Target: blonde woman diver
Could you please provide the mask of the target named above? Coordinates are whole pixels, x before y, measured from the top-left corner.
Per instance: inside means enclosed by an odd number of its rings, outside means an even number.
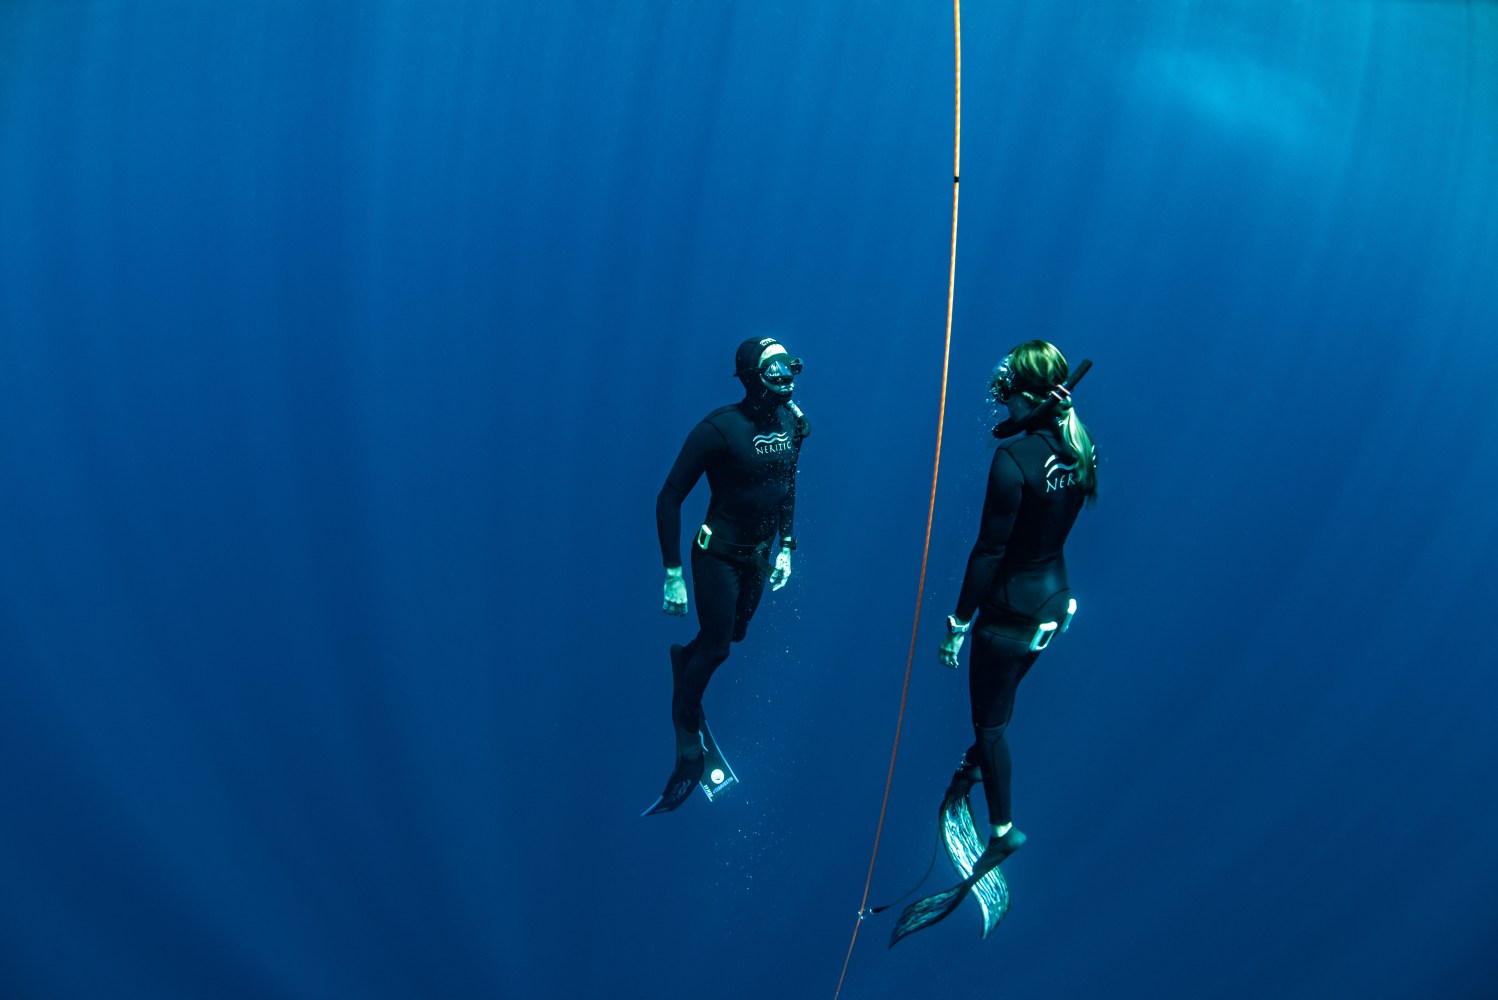
[[[942,808],[945,823],[952,803],[965,803],[973,783],[982,782],[992,834],[965,883],[907,907],[890,942],[937,921],[957,907],[974,883],[1024,844],[1026,837],[1013,823],[1010,788],[1011,762],[1006,733],[1012,714],[1017,686],[1055,636],[1066,629],[1076,608],[1069,585],[1062,549],[1081,507],[1097,497],[1096,452],[1090,435],[1072,407],[1070,391],[1091,366],[1084,360],[1073,373],[1059,349],[1044,340],[1032,340],[1016,346],[994,370],[989,387],[995,401],[1008,407],[1010,417],[993,430],[1004,439],[992,458],[977,540],[971,550],[959,596],[938,651],[941,664],[956,669],[963,641],[972,636],[969,667],[971,715],[975,737],[953,779]]]

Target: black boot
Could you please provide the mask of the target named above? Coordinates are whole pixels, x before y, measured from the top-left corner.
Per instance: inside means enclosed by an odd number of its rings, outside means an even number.
[[[983,854],[974,866],[974,877],[980,877],[997,867],[1024,844],[1027,839],[1026,835],[1013,825],[1003,836],[991,837]]]
[[[948,800],[966,796],[974,785],[981,781],[981,769],[979,765],[968,761],[965,754],[950,782],[945,796]]]
[[[683,803],[697,786],[705,770],[705,755],[699,734],[694,753],[691,744],[683,746],[680,737],[678,741],[678,752],[676,764],[659,799],[644,815],[673,811]]]

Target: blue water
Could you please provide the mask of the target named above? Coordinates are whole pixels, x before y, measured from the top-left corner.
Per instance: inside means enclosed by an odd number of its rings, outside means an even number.
[[[0,989],[5,998],[831,997],[855,926],[890,754],[915,602],[939,393],[951,196],[952,9],[916,2],[381,0],[363,3],[5,0],[0,16]],[[1014,909],[986,943],[970,908],[887,952],[888,914],[864,923],[843,986],[847,998],[1490,997],[1498,993],[1493,607],[1498,426],[1498,4],[1164,0],[1124,4],[970,3],[964,12],[962,198],[951,385],[926,603],[870,904],[890,901],[926,869],[940,792],[966,739],[966,680],[937,666],[933,649],[974,533],[989,453],[983,380],[1010,344],[1039,335],[1097,363],[1077,399],[1100,445],[1102,501],[1079,521],[1068,552],[1080,617],[1022,686],[1013,729],[1016,817],[1032,841],[1007,865]],[[732,347],[753,334],[777,335],[808,362],[797,393],[816,426],[801,459],[796,570],[714,681],[706,705],[744,784],[731,797],[642,821],[671,764],[666,647],[695,627],[661,615],[653,498],[687,429],[734,393]]]

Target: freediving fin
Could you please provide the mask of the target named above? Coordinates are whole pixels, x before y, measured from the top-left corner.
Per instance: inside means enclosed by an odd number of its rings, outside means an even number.
[[[718,747],[704,716],[702,723],[701,732],[705,749],[705,766],[699,782],[709,801],[714,801],[717,797],[726,793],[739,782],[736,775]]]
[[[892,932],[889,944],[890,948],[906,936],[942,920],[957,908],[970,892],[972,888],[972,880],[968,879],[949,889],[916,901],[905,908],[900,915]]]
[[[652,806],[642,813],[642,817],[673,811],[687,799],[703,772],[704,758],[680,758],[668,781],[665,790]]]
[[[699,783],[710,802],[724,794],[738,783],[736,775],[720,750],[704,717],[700,731],[704,754],[696,758],[680,758],[667,783],[666,789],[651,807],[643,813],[641,817],[673,811],[690,797],[694,785]]]
[[[942,803],[939,818],[942,839],[951,862],[963,880],[951,888],[916,901],[902,911],[892,932],[889,948],[908,935],[940,921],[955,911],[970,893],[978,899],[983,915],[983,938],[987,937],[1008,911],[1010,896],[1007,883],[997,865],[1011,852],[986,858],[972,818],[968,794],[971,783],[954,780]]]
[[[968,796],[964,794],[957,796],[949,796],[943,804],[941,819],[942,833],[948,856],[957,872],[965,878],[973,874],[975,865],[983,853],[984,847],[978,838]],[[973,887],[975,897],[979,903],[983,918],[983,938],[987,937],[1008,912],[1010,895],[1006,880],[996,866],[977,880]]]

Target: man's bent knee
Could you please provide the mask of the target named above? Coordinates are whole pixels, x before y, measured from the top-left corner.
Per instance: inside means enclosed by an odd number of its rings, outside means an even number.
[[[730,643],[723,641],[700,640],[691,661],[695,664],[705,664],[711,667],[716,667],[730,656]]]

